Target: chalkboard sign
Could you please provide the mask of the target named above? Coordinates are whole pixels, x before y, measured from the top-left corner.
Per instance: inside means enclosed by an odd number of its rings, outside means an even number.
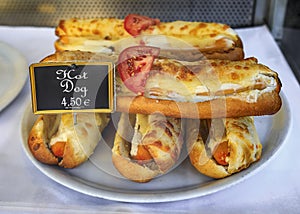
[[[36,114],[42,114],[70,112],[97,112],[108,113],[114,111],[113,76],[113,65],[109,61],[108,63],[104,62],[100,63],[78,63],[74,64],[50,63],[38,63],[30,66],[30,74],[33,112]]]

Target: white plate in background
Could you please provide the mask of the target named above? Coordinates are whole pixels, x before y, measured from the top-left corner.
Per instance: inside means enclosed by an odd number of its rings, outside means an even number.
[[[28,77],[28,64],[26,60],[22,54],[18,50],[0,41],[0,112],[15,99],[22,89]]]

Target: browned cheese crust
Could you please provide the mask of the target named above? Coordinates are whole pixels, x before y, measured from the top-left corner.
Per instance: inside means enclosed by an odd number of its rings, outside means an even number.
[[[101,39],[106,40],[115,40],[120,38],[129,37],[129,35],[124,28],[124,20],[120,19],[112,18],[87,19],[80,19],[73,18],[65,20],[61,20],[55,30],[55,34],[60,37],[64,36],[85,37],[92,37]]]

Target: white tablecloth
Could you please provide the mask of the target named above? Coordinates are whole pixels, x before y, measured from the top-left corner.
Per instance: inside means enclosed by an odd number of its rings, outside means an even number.
[[[60,213],[64,212],[71,213],[101,212],[106,213],[162,213],[166,212],[179,213],[267,213],[271,211],[275,213],[300,213],[300,166],[299,161],[300,141],[300,92],[298,83],[285,59],[265,25],[252,28],[236,29],[244,43],[246,56],[255,56],[259,61],[278,72],[283,85],[282,89],[288,100],[291,109],[292,119],[292,124],[283,147],[264,169],[244,181],[224,190],[202,197],[182,201],[150,204],[116,202],[90,196],[74,191],[63,186],[50,179],[38,170],[26,156],[21,146],[20,123],[24,109],[30,99],[30,93],[29,80],[15,100],[0,113],[0,212],[22,212]],[[26,58],[29,64],[37,62],[46,56],[54,52],[54,45],[55,37],[53,28],[17,27],[0,26],[0,41],[7,43],[19,50]]]

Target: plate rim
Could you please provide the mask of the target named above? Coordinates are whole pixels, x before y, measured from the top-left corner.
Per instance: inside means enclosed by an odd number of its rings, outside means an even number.
[[[22,90],[29,76],[26,71],[28,70],[28,63],[25,57],[21,52],[12,46],[4,42],[0,41],[0,46],[2,51],[4,49],[6,54],[9,53],[9,58],[13,59],[14,62],[18,61],[20,63],[14,65],[13,73],[12,74],[14,77],[13,81],[17,81],[17,84],[10,84],[6,89],[6,93],[2,94],[4,95],[0,97],[1,100],[0,105],[0,112],[6,108],[18,95]],[[25,68],[16,70],[15,68],[16,66],[21,67]]]
[[[173,191],[160,190],[157,194],[147,190],[146,192],[140,192],[137,190],[131,193],[121,190],[117,192],[110,191],[109,188],[105,189],[94,188],[91,181],[85,181],[78,177],[74,177],[57,167],[43,164],[36,160],[30,152],[26,141],[24,143],[24,123],[28,120],[24,120],[31,115],[27,115],[31,107],[31,103],[27,104],[20,124],[20,128],[22,140],[21,141],[23,149],[26,155],[36,168],[37,168],[46,176],[57,183],[75,191],[86,195],[109,200],[122,202],[145,203],[171,202],[185,200],[208,195],[218,192],[231,187],[243,181],[259,172],[267,166],[279,153],[285,144],[287,140],[286,140],[291,131],[292,118],[291,115],[291,109],[284,94],[280,91],[283,105],[280,110],[286,113],[288,123],[286,128],[285,126],[285,132],[282,138],[282,142],[276,147],[270,156],[266,158],[264,162],[259,161],[253,164],[256,166],[249,171],[249,168],[225,178],[222,179],[209,181],[205,188],[201,187],[196,189],[194,185],[187,188],[186,186],[184,190],[179,188],[177,190],[171,189]],[[60,172],[60,173],[53,173],[53,167]],[[63,174],[67,173],[67,176],[60,176],[62,172]]]

